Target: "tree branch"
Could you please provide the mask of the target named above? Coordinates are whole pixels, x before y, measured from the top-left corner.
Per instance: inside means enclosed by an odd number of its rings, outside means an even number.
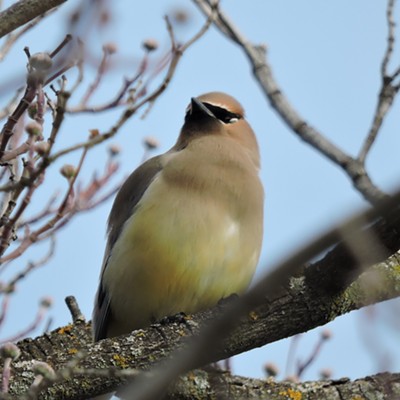
[[[21,0],[19,1],[0,13],[0,38],[13,31],[19,27],[48,11],[58,6],[67,1],[68,0],[43,0],[39,1],[35,0]]]
[[[359,153],[358,160],[364,165],[367,156],[377,138],[379,132],[385,118],[390,109],[397,94],[400,88],[399,85],[394,82],[399,73],[399,69],[390,75],[388,68],[390,62],[393,54],[395,41],[395,29],[394,12],[395,0],[388,0],[387,9],[387,19],[388,31],[387,46],[381,66],[381,86],[375,111],[371,127],[363,144]]]
[[[193,400],[216,399],[243,400],[257,400],[261,399],[276,400],[293,399],[324,400],[380,398],[394,399],[400,396],[399,386],[400,374],[393,374],[385,373],[351,381],[346,378],[335,380],[326,380],[298,383],[282,382],[271,380],[246,378],[238,376],[233,376],[226,372],[216,371],[197,370],[179,379],[171,394],[167,396],[167,400]]]
[[[124,381],[123,376],[129,376],[127,370],[125,375],[116,373],[118,369],[135,368],[134,375],[137,375],[137,368],[147,370],[153,365],[170,358],[176,351],[187,347],[189,339],[194,340],[201,333],[203,325],[221,317],[224,313],[226,307],[220,305],[211,310],[194,315],[184,323],[180,321],[154,325],[144,330],[138,330],[129,335],[109,339],[93,344],[90,326],[81,322],[58,329],[33,340],[27,339],[17,343],[22,355],[12,366],[12,379],[10,383],[9,393],[13,395],[21,395],[27,391],[35,378],[32,370],[33,360],[42,361],[57,367],[57,383],[47,382],[48,388],[42,393],[40,398],[47,399],[61,398],[82,399],[114,390]],[[291,279],[289,286],[274,298],[265,299],[264,304],[239,322],[235,330],[217,351],[212,348],[206,353],[197,367],[203,366],[205,359],[209,362],[223,359],[295,334],[303,332],[328,322],[343,314],[370,304],[389,299],[400,295],[399,255],[395,255],[386,262],[377,265],[363,275],[339,295],[323,294],[307,285],[304,276]],[[371,281],[379,282],[379,286],[372,288],[364,283]],[[71,362],[79,351],[82,355],[71,368]],[[77,378],[64,381],[65,376]],[[111,370],[105,377],[104,370]]]

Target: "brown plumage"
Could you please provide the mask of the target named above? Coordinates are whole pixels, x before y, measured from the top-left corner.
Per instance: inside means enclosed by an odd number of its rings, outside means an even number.
[[[118,335],[143,327],[163,317],[181,312],[192,313],[214,305],[222,298],[245,291],[252,277],[260,254],[263,225],[263,190],[258,175],[260,163],[258,146],[254,133],[245,119],[243,107],[232,97],[224,93],[212,92],[192,99],[187,109],[184,124],[176,143],[168,152],[147,161],[133,172],[117,194],[108,222],[108,238],[93,316],[93,327],[95,340]]]

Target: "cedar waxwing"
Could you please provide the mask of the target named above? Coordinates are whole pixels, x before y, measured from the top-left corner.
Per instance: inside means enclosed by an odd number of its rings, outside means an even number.
[[[263,190],[258,174],[260,165],[258,145],[253,131],[245,119],[243,107],[232,97],[224,93],[212,92],[192,99],[187,109],[184,123],[176,144],[166,153],[148,160],[133,172],[123,185],[117,195],[108,220],[108,237],[93,315],[93,330],[95,340],[127,333],[146,326],[166,316],[174,315],[180,312],[193,313],[215,305],[220,299],[243,292],[249,285],[259,258],[263,232]]]

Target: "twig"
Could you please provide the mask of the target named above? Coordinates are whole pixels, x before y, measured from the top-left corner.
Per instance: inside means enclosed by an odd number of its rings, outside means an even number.
[[[70,35],[69,34],[51,54],[45,53],[37,53],[31,56],[28,48],[24,49],[28,57],[28,66],[27,83],[24,95],[14,111],[9,117],[0,134],[1,139],[0,146],[0,161],[5,151],[8,142],[13,134],[13,130],[16,124],[27,109],[36,96],[41,90],[43,84],[47,84],[50,80],[46,79],[52,65],[52,54],[57,54],[61,47],[65,46],[71,39]],[[54,79],[58,73],[56,73],[49,79]]]
[[[298,363],[298,367],[296,376],[297,378],[301,378],[301,377],[308,367],[313,363],[320,352],[324,343],[328,340],[331,336],[330,332],[325,330],[321,333],[319,338],[314,348],[307,359],[305,361],[301,362]]]
[[[3,215],[1,220],[5,221],[3,229],[1,233],[0,248],[0,258],[9,245],[12,238],[12,234],[15,228],[17,222],[26,208],[29,204],[32,196],[34,192],[39,185],[39,181],[35,181],[28,189],[19,207],[12,218],[8,218],[12,211],[16,205],[17,198],[18,198],[21,191],[15,191],[13,194],[13,199],[9,202],[9,206]],[[3,220],[5,216],[7,219]]]
[[[1,305],[0,322],[0,327],[2,326],[5,320],[7,314],[10,298],[10,297],[9,293],[5,293],[3,297],[3,300]]]
[[[359,162],[364,165],[367,156],[376,139],[383,122],[393,103],[395,97],[400,89],[399,85],[394,85],[393,82],[400,73],[400,68],[391,75],[388,73],[388,65],[392,57],[395,43],[395,24],[393,14],[394,10],[395,0],[388,0],[387,11],[388,36],[387,41],[387,46],[381,66],[381,80],[382,82],[377,104],[373,119],[372,125],[362,146],[358,158]]]
[[[93,209],[107,200],[116,193],[122,183],[121,182],[99,198],[95,199],[97,194],[108,182],[118,170],[118,164],[110,160],[106,165],[104,175],[99,178],[94,178],[84,190],[79,189],[73,203],[71,205],[68,196],[68,212],[64,211],[60,218],[60,210],[61,206],[54,210],[50,208],[58,196],[53,196],[42,212],[28,220],[24,221],[19,224],[19,229],[25,228],[25,233],[19,245],[14,251],[0,259],[2,263],[0,269],[0,273],[8,266],[10,261],[21,255],[34,243],[45,240],[49,238],[53,241],[55,232],[64,227],[76,214]],[[31,224],[39,221],[49,215],[54,215],[50,220],[43,224],[41,228],[31,233],[28,227]],[[30,263],[25,271],[17,275],[16,280],[22,279],[27,273],[38,266],[38,263]]]
[[[21,190],[25,188],[30,186],[46,169],[51,163],[54,159],[50,159],[49,154],[55,142],[55,139],[58,133],[62,123],[64,119],[65,111],[67,102],[70,96],[69,92],[66,92],[63,90],[57,92],[57,100],[56,115],[52,125],[52,129],[48,140],[49,144],[49,148],[47,154],[43,155],[41,162],[35,170],[35,171],[31,173],[29,177],[26,178],[22,177],[19,181],[10,183],[0,187],[0,191],[7,191],[5,192]]]
[[[83,314],[80,309],[75,297],[73,296],[66,296],[65,301],[69,310],[71,314],[73,323],[81,322],[85,322],[85,318]]]
[[[4,225],[1,235],[0,246],[0,255],[3,255],[9,244],[12,237],[12,233],[18,220],[29,203],[31,197],[35,189],[39,186],[42,181],[44,171],[49,166],[49,159],[47,154],[43,155],[42,160],[36,169],[32,170],[30,163],[25,163],[24,173],[19,181],[13,183],[12,194],[5,210],[0,220],[0,225]],[[48,154],[51,150],[54,142],[64,116],[65,106],[69,96],[65,91],[60,91],[57,96],[58,100],[56,114],[49,140]],[[23,202],[12,219],[9,218],[16,205],[17,199],[25,187],[29,187]],[[16,250],[12,252],[13,256],[21,254],[20,252],[30,246],[34,237],[33,235],[29,240],[25,237],[22,243]],[[13,259],[8,256],[6,260]]]
[[[11,375],[11,363],[12,359],[8,357],[4,361],[3,367],[2,382],[2,390],[0,390],[4,393],[6,393],[8,392],[9,382]]]
[[[37,92],[35,87],[28,85],[26,89],[23,97],[12,114],[9,117],[0,134],[1,139],[0,146],[0,161],[5,153],[5,151],[7,144],[13,133],[13,129],[20,118],[34,99]]]
[[[89,100],[94,93],[97,89],[106,71],[109,59],[112,53],[109,48],[108,46],[103,46],[103,55],[97,70],[96,76],[92,84],[90,84],[86,92],[83,96],[80,105],[82,106],[86,105]]]
[[[63,40],[50,54],[50,58],[53,58],[72,40],[72,35],[67,33]]]
[[[57,71],[52,75],[44,82],[44,86],[45,86],[60,76],[61,76],[67,71],[73,67],[76,66],[79,61],[75,59],[73,59],[66,64],[59,70]]]
[[[0,341],[0,345],[9,342],[14,342],[19,340],[25,337],[30,333],[35,330],[43,319],[48,309],[51,305],[51,300],[47,298],[45,298],[40,301],[39,308],[34,319],[30,325],[29,325],[24,329],[20,332],[11,337],[8,338]]]
[[[9,115],[11,112],[16,106],[18,102],[18,99],[20,95],[23,90],[22,86],[21,88],[17,89],[16,92],[9,102],[0,112],[0,119],[2,119]]]
[[[57,199],[59,194],[58,191],[52,195],[44,206],[42,211],[26,220],[21,220],[19,223],[19,228],[22,228],[26,226],[30,225],[39,221],[45,217],[55,212],[51,209],[55,203]]]
[[[69,179],[68,189],[60,206],[57,211],[56,215],[54,216],[42,226],[30,234],[25,236],[21,244],[14,250],[5,256],[0,258],[0,264],[2,263],[16,258],[25,252],[30,245],[38,241],[43,233],[53,230],[54,226],[62,219],[69,210],[68,208],[71,196],[73,192],[73,187],[77,177],[80,171],[88,150],[86,147],[83,152],[77,168],[73,177]],[[2,241],[0,244],[0,254],[3,254],[5,249]],[[29,191],[33,186],[32,184],[29,188]]]
[[[292,366],[295,354],[300,340],[302,336],[301,334],[297,334],[290,339],[290,343],[286,362],[285,375],[289,377],[290,371],[290,369]]]
[[[6,151],[4,152],[3,156],[0,161],[0,164],[6,163],[12,160],[25,153],[29,150],[31,149],[31,144],[27,142],[25,142],[18,147],[12,150]]]
[[[83,41],[79,38],[77,40],[78,49],[77,53],[78,55],[76,58],[76,64],[75,64],[78,70],[78,75],[75,82],[72,86],[69,91],[70,93],[74,93],[75,91],[83,81],[84,77],[84,45]]]
[[[388,70],[388,66],[392,56],[394,50],[395,38],[395,23],[393,15],[394,11],[395,1],[397,0],[388,0],[386,14],[387,19],[388,31],[387,46],[381,66],[381,76],[384,77],[389,75]]]
[[[65,215],[63,219],[59,221],[55,227],[51,230],[42,234],[37,240],[46,240],[50,236],[54,235],[54,233],[64,227],[76,214],[91,210],[106,201],[115,194],[122,185],[123,181],[119,182],[117,185],[102,196],[94,200],[92,199],[102,187],[104,187],[107,182],[114,174],[117,170],[117,165],[113,164],[112,166],[100,180],[94,179],[85,190],[79,191],[74,203],[71,207],[67,215]]]
[[[79,149],[84,148],[88,149],[113,137],[126,122],[141,108],[146,104],[154,102],[165,90],[168,86],[173,76],[180,59],[184,51],[185,51],[206,32],[210,25],[213,15],[206,21],[206,22],[198,33],[191,39],[183,45],[176,48],[172,48],[173,55],[166,74],[161,84],[151,93],[135,104],[128,107],[122,114],[114,125],[106,132],[91,138],[87,141],[79,143],[63,149],[49,157],[47,161],[51,163],[63,156]],[[8,184],[0,187],[0,191],[9,191],[20,185],[27,186],[29,182],[20,181],[20,182]]]
[[[55,237],[51,235],[50,240],[50,247],[47,253],[43,258],[35,262],[29,262],[25,269],[20,272],[5,285],[4,287],[0,288],[0,292],[7,293],[14,291],[16,286],[19,281],[23,279],[32,271],[46,264],[49,260],[54,254],[56,242]]]
[[[81,104],[75,107],[69,108],[66,112],[75,114],[88,112],[89,113],[95,113],[105,111],[113,108],[122,104],[121,101],[126,93],[127,93],[129,88],[141,77],[144,71],[140,68],[137,74],[130,78],[125,78],[121,87],[114,99],[113,99],[107,103],[101,105],[93,106],[88,106],[84,103],[81,102]]]

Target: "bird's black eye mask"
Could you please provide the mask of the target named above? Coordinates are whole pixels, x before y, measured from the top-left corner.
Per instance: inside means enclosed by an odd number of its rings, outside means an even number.
[[[204,102],[203,105],[207,107],[213,114],[217,119],[226,124],[237,122],[239,120],[243,118],[240,114],[234,113],[227,110],[227,109]]]
[[[224,108],[205,102],[204,101],[203,106],[204,106],[212,113],[214,117],[220,121],[225,124],[228,124],[236,122],[241,119],[243,119],[243,116],[239,114],[231,112]],[[189,105],[186,110],[185,122],[186,121],[191,117],[191,105]]]

